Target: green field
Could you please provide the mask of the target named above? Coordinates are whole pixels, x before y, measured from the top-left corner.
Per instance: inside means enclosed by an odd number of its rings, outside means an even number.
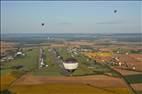
[[[38,57],[39,53],[38,49],[32,49],[34,50],[25,52],[26,55],[22,57],[17,57],[13,60],[9,62],[4,62],[6,63],[2,65],[1,74],[1,75],[4,74],[14,71],[31,71],[33,69],[37,68]],[[19,69],[12,68],[15,66],[19,66],[19,65],[23,67]]]
[[[55,61],[56,58],[52,52],[48,51],[47,47],[45,50],[46,56],[45,63],[49,66],[44,68],[38,69],[32,72],[34,76],[35,75],[40,75],[53,76],[59,76],[63,75],[59,72],[61,71],[58,64],[57,63],[56,59]]]
[[[133,75],[129,75],[125,76],[126,80],[131,84],[136,83],[142,83],[142,74],[137,74]]]

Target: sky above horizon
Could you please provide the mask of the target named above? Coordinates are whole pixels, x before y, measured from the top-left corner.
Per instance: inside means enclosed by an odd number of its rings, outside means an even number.
[[[142,1],[1,1],[1,33],[141,33],[142,31],[142,17]],[[45,25],[41,27],[41,23],[45,23]],[[117,10],[116,14],[113,10]]]

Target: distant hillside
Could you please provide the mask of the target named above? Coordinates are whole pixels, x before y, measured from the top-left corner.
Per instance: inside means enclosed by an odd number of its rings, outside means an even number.
[[[16,33],[14,34],[2,34],[1,37],[2,37],[1,40],[6,41],[13,42],[28,43],[38,43],[50,41],[53,42],[61,40],[92,40],[107,39],[114,41],[129,42],[142,42],[142,33],[125,33],[121,34],[123,33],[113,34],[82,34],[76,33],[78,34],[74,33],[69,34],[65,33],[59,34],[58,33],[54,34],[47,34],[49,33],[42,34],[32,33],[28,34],[28,33],[21,34]]]

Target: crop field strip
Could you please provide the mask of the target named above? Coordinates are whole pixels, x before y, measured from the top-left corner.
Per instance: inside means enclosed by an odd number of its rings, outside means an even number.
[[[142,83],[142,74],[137,74],[133,75],[129,75],[125,76],[125,79],[131,84],[138,83]]]
[[[46,59],[45,60],[45,65],[46,63],[48,65],[47,69],[46,67],[44,68],[38,69],[32,72],[33,75],[37,76],[41,75],[50,76],[62,76],[61,70],[59,66],[58,61],[57,61],[55,56],[53,52],[48,50],[48,48],[45,48]]]
[[[90,86],[83,84],[60,84],[57,83],[53,84],[47,84],[31,85],[18,85],[11,88],[11,91],[15,92],[16,91],[20,93],[21,94],[45,94],[49,93],[50,94],[123,94],[121,93],[125,94],[129,94],[126,88],[98,88]]]

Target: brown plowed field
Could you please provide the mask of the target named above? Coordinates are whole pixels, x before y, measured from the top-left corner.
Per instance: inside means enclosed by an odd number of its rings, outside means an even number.
[[[89,84],[99,87],[126,87],[125,83],[119,78],[115,78],[102,75],[90,76],[74,77],[63,77],[65,76],[59,77],[55,77],[39,76],[33,76],[29,74],[27,75],[25,75],[18,80],[17,81],[15,84],[16,85],[22,85],[20,84],[24,85],[22,84],[27,85],[39,84],[52,83],[63,83],[67,84],[65,83],[74,84],[76,83],[80,84],[78,83],[85,84]]]
[[[137,55],[139,54],[132,54],[128,55],[116,55],[120,58],[118,59],[123,63],[127,63],[130,69],[131,68],[133,67],[131,66],[135,66],[136,70],[141,71],[142,71],[142,61],[140,60],[142,56],[141,54]]]
[[[139,83],[135,84],[131,84],[132,87],[137,91],[142,91],[142,83]]]

